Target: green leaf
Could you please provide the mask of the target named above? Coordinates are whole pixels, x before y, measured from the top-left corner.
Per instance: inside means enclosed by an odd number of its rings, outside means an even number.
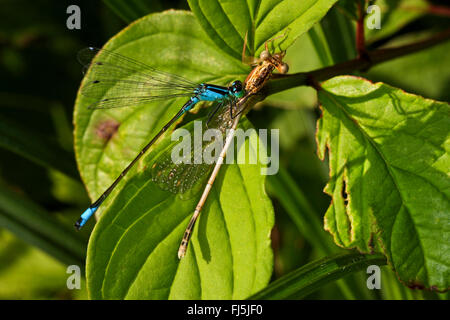
[[[142,148],[184,104],[188,98],[154,102],[137,107],[95,110],[87,108],[93,101],[79,94],[77,98],[74,115],[75,121],[75,151],[82,178],[92,199],[98,197],[134,158]],[[244,80],[249,68],[235,60],[230,60],[228,56],[213,46],[196,22],[192,14],[181,11],[171,11],[163,13],[150,15],[131,25],[107,43],[104,48],[135,59],[161,70],[180,75],[197,83],[206,82],[225,85],[236,79]]]
[[[300,268],[278,279],[256,294],[250,297],[251,300],[260,300],[265,299],[270,300],[293,299],[300,299],[308,295],[321,288],[322,286],[355,272],[366,269],[369,265],[376,265],[381,266],[386,264],[386,259],[381,254],[369,255],[362,255],[355,252],[350,254],[341,254],[332,256],[311,262]]]
[[[99,210],[102,216],[91,237],[88,250],[87,273],[88,292],[91,298],[170,299],[191,298],[214,299],[244,298],[264,287],[271,277],[273,260],[270,244],[270,233],[273,223],[273,208],[264,190],[264,179],[260,165],[225,165],[221,170],[195,228],[186,257],[178,261],[177,252],[183,233],[199,199],[200,193],[188,199],[162,190],[151,181],[151,160],[166,146],[167,136],[134,168]],[[133,24],[107,43],[105,47],[163,70],[181,75],[194,81],[226,84],[235,79],[243,80],[250,69],[217,49],[203,32],[192,15],[187,12],[172,11],[150,15]],[[92,197],[96,198],[120,173],[150,139],[181,107],[185,100],[156,102],[137,108],[98,110],[86,109],[90,102],[84,97],[78,95],[75,113],[75,147],[81,174]]]
[[[336,7],[348,18],[352,20],[358,20],[358,3],[363,6],[364,9],[366,7],[365,0],[356,0],[358,1],[350,0],[341,0],[337,3]]]
[[[327,66],[333,64],[333,59],[328,42],[324,33],[323,27],[319,24],[317,24],[309,30],[308,34],[311,41],[313,45],[315,50],[314,50],[320,60],[321,66]]]
[[[275,48],[286,49],[302,34],[307,31],[324,16],[336,0],[309,0],[305,1],[291,0],[240,1],[212,0],[188,0],[190,7],[205,31],[216,44],[220,48],[234,58],[241,60],[245,36],[247,32],[247,55],[254,56],[264,50],[264,45],[267,40],[285,34],[285,36],[275,40],[273,44]]]
[[[324,114],[318,123],[317,139],[319,155],[322,159],[329,149],[330,180],[325,189],[332,198],[332,203],[325,215],[325,227],[333,236],[336,243],[347,248],[356,247],[363,252],[372,252],[376,239],[402,282],[412,287],[425,287],[443,291],[449,287],[450,275],[450,221],[447,216],[450,211],[449,146],[450,109],[448,104],[422,98],[381,83],[373,84],[362,78],[343,76],[326,81],[318,94]]]
[[[346,61],[352,59],[356,56],[355,39],[355,27],[353,21],[343,14],[337,7],[333,7],[320,22],[330,52],[334,63]]]
[[[187,255],[180,261],[177,257],[177,250],[184,231],[198,201],[198,196],[188,199],[162,190],[151,181],[151,170],[145,170],[153,165],[154,154],[159,154],[168,147],[163,141],[141,164],[139,171],[108,206],[96,227],[89,244],[87,270],[88,288],[91,298],[102,299],[242,299],[264,287],[270,279],[273,259],[270,244],[270,231],[273,225],[273,208],[263,189],[264,181],[260,165],[226,165],[221,171],[195,229]]]

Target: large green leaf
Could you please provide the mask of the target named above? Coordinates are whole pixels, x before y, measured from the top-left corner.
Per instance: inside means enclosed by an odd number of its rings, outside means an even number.
[[[92,101],[78,94],[75,111],[75,150],[81,175],[92,198],[99,196],[130,162],[143,147],[181,107],[188,98],[154,102],[139,107],[93,110],[86,108]],[[107,43],[105,48],[133,58],[164,71],[175,73],[197,82],[209,82],[217,84],[226,84],[235,79],[244,80],[248,67],[232,59],[213,46],[196,22],[193,16],[189,12],[173,11],[148,16],[131,25]]]
[[[320,20],[337,0],[307,0],[303,1],[293,0],[264,0],[260,1],[250,0],[246,1],[212,0],[188,0],[189,4],[203,28],[218,46],[225,52],[237,59],[241,59],[245,37],[247,33],[247,55],[255,55],[264,49],[264,43],[270,39],[285,34],[285,36],[274,41],[274,46],[283,50],[290,46],[299,36],[307,31]]]
[[[448,104],[422,98],[381,83],[373,84],[361,78],[342,76],[326,81],[319,94],[324,116],[319,120],[317,136],[319,155],[323,158],[328,147],[331,179],[324,190],[332,197],[332,203],[325,216],[325,228],[333,234],[336,243],[344,247],[355,247],[364,252],[372,252],[377,240],[402,282],[412,287],[424,287],[440,290],[448,289],[450,280],[450,210],[449,147],[450,109]]]
[[[273,223],[273,212],[270,202],[263,189],[264,179],[260,172],[261,167],[253,165],[227,165],[222,169],[196,227],[188,253],[180,262],[177,257],[177,251],[183,233],[198,201],[198,196],[187,200],[167,191],[163,191],[151,181],[151,171],[145,169],[151,167],[154,154],[159,154],[166,146],[164,142],[143,160],[137,175],[130,179],[119,195],[111,201],[95,229],[89,244],[87,269],[88,287],[91,298],[162,299],[235,299],[244,298],[264,287],[270,279],[272,268],[272,254],[270,246],[270,233]]]
[[[223,299],[244,298],[264,287],[269,281],[272,270],[272,252],[270,246],[270,233],[273,223],[273,209],[264,189],[264,176],[260,174],[261,165],[227,165],[222,168],[195,229],[186,257],[180,261],[177,257],[177,250],[184,230],[200,195],[188,199],[162,190],[151,181],[151,161],[166,145],[167,137],[128,174],[126,179],[99,210],[102,216],[91,237],[88,250],[87,277],[90,298],[178,299],[183,298]],[[198,82],[206,81],[218,84],[225,84],[237,78],[243,80],[249,68],[217,49],[203,32],[192,15],[187,12],[172,11],[148,16],[133,24],[107,43],[105,47],[166,71],[172,72]],[[82,176],[93,199],[99,195],[135,156],[145,144],[182,105],[183,100],[157,102],[136,108],[101,110],[88,110],[89,100],[78,95],[75,113],[75,142],[77,158]]]

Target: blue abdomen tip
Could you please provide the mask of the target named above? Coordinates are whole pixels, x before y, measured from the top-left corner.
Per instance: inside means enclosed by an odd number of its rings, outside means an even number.
[[[84,211],[80,218],[82,219],[82,222],[80,223],[80,227],[84,225],[91,217],[96,211],[97,211],[98,207],[90,207]]]

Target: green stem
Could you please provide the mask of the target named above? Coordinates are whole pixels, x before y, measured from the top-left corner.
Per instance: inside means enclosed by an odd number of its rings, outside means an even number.
[[[251,299],[300,299],[310,294],[334,280],[342,278],[347,275],[364,269],[370,265],[376,265],[381,266],[387,263],[386,259],[382,254],[366,255],[354,253],[348,254],[341,254],[314,261],[276,280],[259,292],[249,298]]]

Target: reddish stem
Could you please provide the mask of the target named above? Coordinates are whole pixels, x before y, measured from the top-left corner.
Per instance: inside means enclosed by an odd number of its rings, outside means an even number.
[[[360,1],[359,0],[357,4],[358,10],[358,18],[356,28],[356,51],[357,49],[358,58],[364,56],[366,52],[365,45],[364,25],[364,21],[365,15],[363,6],[362,6]]]
[[[429,5],[428,9],[428,13],[432,14],[446,17],[450,17],[450,9],[449,7],[434,5]]]

